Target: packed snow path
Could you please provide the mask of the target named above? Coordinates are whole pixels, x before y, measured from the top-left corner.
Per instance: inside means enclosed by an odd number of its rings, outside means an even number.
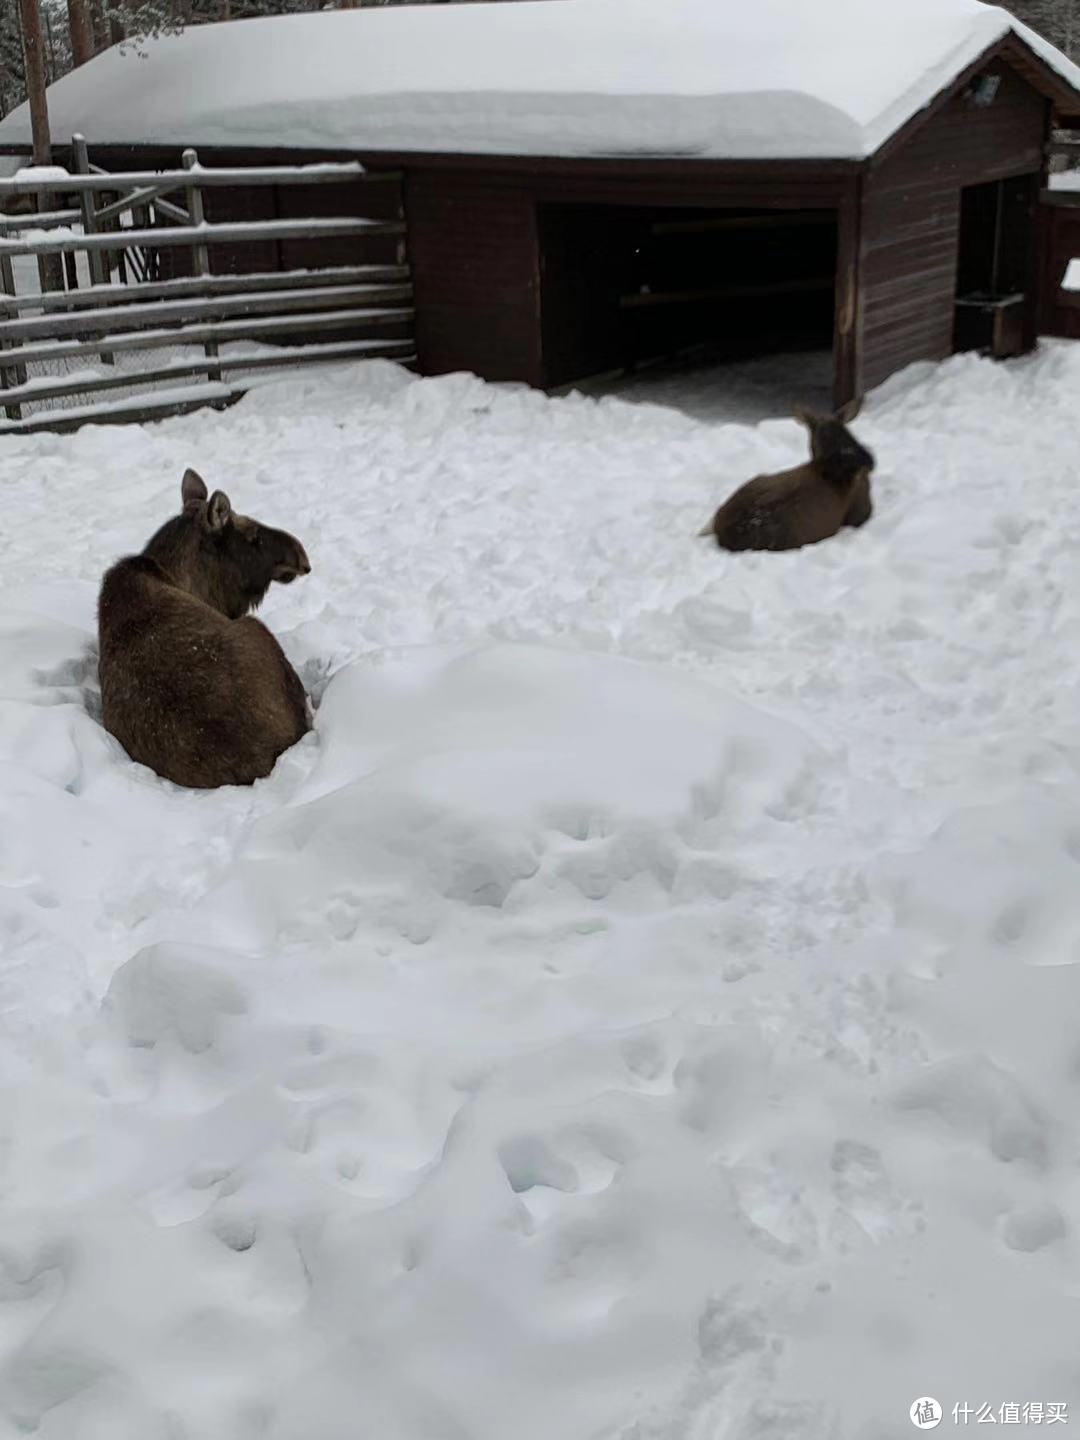
[[[893,383],[855,426],[879,457],[873,522],[799,554],[730,557],[691,537],[733,485],[804,454],[797,424],[710,425],[655,406],[491,387],[465,376],[420,382],[380,363],[264,389],[233,410],[143,427],[4,441],[0,457],[5,542],[0,643],[0,1440],[552,1440],[901,1440],[919,1395],[952,1405],[1080,1404],[1080,728],[1078,724],[1080,347],[1061,344],[1007,367],[962,358]],[[187,464],[229,490],[238,508],[300,535],[314,574],[269,598],[264,612],[320,703],[316,731],[255,789],[184,794],[129,763],[97,723],[93,607],[101,571],[174,511]]]

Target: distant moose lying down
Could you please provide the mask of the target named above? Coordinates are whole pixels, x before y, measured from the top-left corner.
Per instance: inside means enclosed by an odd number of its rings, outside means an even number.
[[[810,431],[811,460],[796,468],[750,480],[730,496],[700,535],[714,535],[719,546],[730,551],[759,550],[777,551],[795,549],[834,536],[844,525],[861,526],[871,517],[870,476],[875,464],[873,455],[845,428],[858,409],[850,406],[833,417],[822,418],[800,410],[795,415]]]
[[[105,574],[99,598],[99,662],[104,725],[132,757],[178,785],[201,788],[250,783],[269,774],[280,754],[311,729],[305,688],[268,628],[247,613],[258,606],[273,581],[288,583],[311,570],[302,544],[290,535],[233,512],[228,497],[219,490],[209,497],[201,476],[188,469],[182,480],[182,511],[159,528],[141,554],[122,559]]]

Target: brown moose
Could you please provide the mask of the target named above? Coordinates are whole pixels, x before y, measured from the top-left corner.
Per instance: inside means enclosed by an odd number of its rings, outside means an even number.
[[[733,493],[699,535],[714,535],[719,546],[730,551],[759,550],[780,551],[798,548],[834,536],[842,526],[862,526],[871,516],[870,476],[875,464],[873,456],[845,427],[857,411],[857,406],[824,419],[798,409],[795,416],[809,429],[811,444],[811,460],[787,471],[753,478]]]
[[[159,528],[141,554],[121,559],[104,575],[98,607],[101,694],[104,725],[132,758],[177,784],[198,789],[250,783],[270,773],[279,755],[311,729],[308,702],[302,683],[267,627],[247,613],[259,605],[272,581],[288,583],[311,570],[304,548],[293,536],[233,512],[228,498],[221,490],[208,497],[203,479],[189,468],[182,480],[182,511]]]

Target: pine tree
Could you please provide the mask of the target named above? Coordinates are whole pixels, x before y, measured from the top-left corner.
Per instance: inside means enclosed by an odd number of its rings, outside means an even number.
[[[45,39],[39,0],[19,0],[19,16],[23,53],[23,69],[26,92],[29,100],[35,165],[47,165],[51,158],[51,149],[46,92],[48,80],[46,64]]]
[[[67,0],[67,10],[71,60],[72,66],[78,66],[93,58],[96,49],[92,17],[88,0]]]
[[[1080,0],[1011,0],[1007,7],[1018,18],[1074,59],[1080,59]]]

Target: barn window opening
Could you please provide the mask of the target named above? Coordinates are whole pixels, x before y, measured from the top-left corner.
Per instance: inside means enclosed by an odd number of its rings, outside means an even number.
[[[709,362],[781,352],[830,350],[833,342],[837,233],[835,210],[783,211],[549,204],[539,208],[544,366],[547,385],[554,386],[606,372],[631,369],[658,360],[698,353]]]
[[[1000,358],[1025,351],[1031,283],[1031,211],[1037,195],[1038,177],[1023,176],[963,188],[961,196],[954,347],[955,351],[982,350]]]

